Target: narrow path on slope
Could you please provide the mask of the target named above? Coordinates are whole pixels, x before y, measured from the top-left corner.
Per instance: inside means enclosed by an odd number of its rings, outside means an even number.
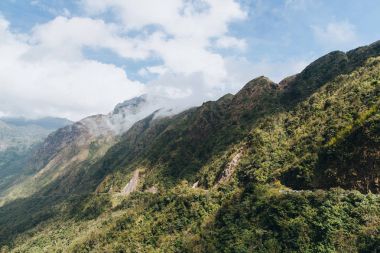
[[[124,195],[128,195],[136,190],[138,185],[139,179],[139,170],[135,170],[132,177],[126,186],[122,189],[121,194]]]
[[[236,154],[234,155],[232,159],[227,166],[223,172],[223,173],[218,181],[218,184],[225,182],[229,180],[233,174],[237,166],[238,165],[243,154],[243,148],[240,148]]]

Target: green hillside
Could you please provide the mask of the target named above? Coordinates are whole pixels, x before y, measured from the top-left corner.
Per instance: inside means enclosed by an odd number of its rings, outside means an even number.
[[[277,84],[264,77],[255,78],[234,95],[228,94],[216,101],[212,101],[170,117],[160,117],[155,113],[133,125],[115,144],[108,148],[109,143],[94,143],[95,160],[90,158],[64,170],[42,187],[34,185],[35,193],[30,196],[10,201],[0,208],[0,243],[4,252],[377,252],[380,248],[380,42],[347,52],[333,52],[315,61],[299,74],[285,79]],[[48,149],[52,154],[40,151],[46,165],[54,155],[55,149]],[[51,143],[61,143],[59,136],[50,136]]]

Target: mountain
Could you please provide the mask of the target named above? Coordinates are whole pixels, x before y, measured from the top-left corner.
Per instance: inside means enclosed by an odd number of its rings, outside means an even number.
[[[106,115],[96,115],[88,117],[59,129],[48,136],[43,142],[36,146],[26,154],[23,163],[23,168],[22,175],[7,188],[0,191],[3,201],[9,200],[21,197],[26,197],[43,188],[51,182],[63,177],[69,177],[77,171],[82,171],[93,163],[100,157],[102,157],[109,147],[116,142],[120,135],[124,132],[136,121],[146,116],[144,107],[148,106],[146,95],[145,95],[125,101],[117,105],[113,111]],[[20,125],[26,124],[21,120],[12,120]],[[47,124],[47,122],[40,120],[40,124]]]
[[[0,151],[3,151],[8,148],[17,147],[20,149],[27,148],[39,141],[45,138],[47,135],[55,130],[65,126],[71,124],[72,122],[66,119],[56,118],[44,118],[33,120],[22,118],[15,118],[5,117],[0,119]]]
[[[34,175],[7,193],[8,198],[23,196],[7,202],[0,209],[0,243],[4,252],[146,252],[377,252],[380,248],[380,176],[379,114],[380,98],[380,41],[348,52],[332,52],[313,62],[300,73],[285,79],[278,84],[262,76],[249,81],[236,95],[228,94],[216,101],[211,101],[174,115],[166,115],[150,106],[148,110],[140,109],[147,115],[135,117],[136,121],[119,131],[113,122],[124,122],[123,108],[127,107],[125,115],[138,115],[143,98],[119,104],[111,114],[91,117],[52,133],[33,154],[29,169]]]
[[[16,178],[17,178],[24,165],[24,161],[31,149],[46,138],[50,133],[60,128],[71,124],[72,122],[66,119],[58,118],[50,118],[50,117],[32,120],[23,118],[13,118],[7,117],[5,118],[0,118],[0,192],[5,188],[9,187],[9,184]]]
[[[23,127],[30,126],[37,126],[46,129],[55,130],[71,124],[73,122],[67,119],[62,118],[48,117],[36,119],[17,118],[7,117],[2,117],[4,118],[0,118],[2,122],[4,122],[9,125],[20,127],[25,126]]]

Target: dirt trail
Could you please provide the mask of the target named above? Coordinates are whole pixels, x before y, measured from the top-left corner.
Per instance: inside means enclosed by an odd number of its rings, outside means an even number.
[[[227,166],[222,175],[218,181],[218,183],[222,183],[228,181],[231,177],[240,161],[241,158],[243,154],[243,149],[241,148],[233,157],[232,159]]]
[[[124,195],[128,195],[136,190],[138,185],[139,179],[139,170],[135,170],[132,177],[128,183],[123,189],[121,192]]]

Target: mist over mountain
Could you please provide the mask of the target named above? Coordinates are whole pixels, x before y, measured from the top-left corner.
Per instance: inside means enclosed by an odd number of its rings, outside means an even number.
[[[357,1],[301,0],[33,0],[26,1],[0,0],[0,253],[295,253],[380,253],[380,2],[376,0]]]
[[[380,113],[380,41],[346,52],[334,51],[309,64],[304,70],[277,83],[264,76],[257,77],[249,82],[236,94],[227,94],[215,101],[208,101],[197,107],[187,108],[178,106],[177,102],[155,96],[144,95],[119,103],[110,114],[91,116],[58,129],[27,151],[19,161],[18,174],[0,187],[0,244],[4,252],[135,252],[365,252],[375,252],[379,249],[380,189]],[[8,120],[4,127],[11,122],[18,127],[31,126],[22,120]],[[46,126],[45,121],[31,125]]]
[[[0,188],[1,203],[17,198],[29,196],[38,191],[59,178],[74,174],[83,169],[82,167],[94,163],[104,155],[111,146],[118,142],[121,136],[136,122],[155,112],[156,117],[162,117],[174,114],[174,110],[164,106],[164,100],[157,97],[149,97],[149,101],[147,95],[144,95],[125,101],[116,105],[113,111],[105,115],[100,114],[87,117],[77,122],[70,122],[66,120],[50,118],[35,120],[30,120],[19,118],[6,118],[5,121],[18,129],[24,129],[29,133],[36,137],[31,144],[12,156],[9,153],[15,149],[6,149],[4,156],[3,183],[4,186]],[[47,129],[42,132],[39,139],[31,132],[31,128],[46,129],[41,126],[50,127],[61,123],[62,127],[51,133]],[[17,142],[17,144],[18,148],[22,145]],[[19,133],[20,138],[25,136]],[[22,139],[25,145],[27,140]],[[14,158],[17,153],[18,159]],[[6,156],[10,156],[9,158],[5,159]]]

